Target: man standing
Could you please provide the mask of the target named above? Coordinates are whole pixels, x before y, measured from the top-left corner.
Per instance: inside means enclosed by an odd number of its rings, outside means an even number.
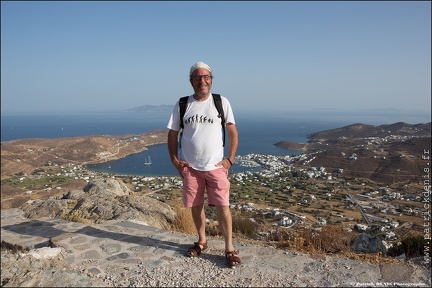
[[[211,90],[213,77],[211,68],[203,62],[197,62],[190,68],[189,79],[195,93],[188,97],[186,110],[183,119],[180,121],[180,106],[178,101],[174,108],[167,126],[168,130],[168,149],[172,163],[179,172],[183,180],[183,201],[185,207],[191,208],[193,220],[198,234],[198,241],[186,252],[189,257],[198,257],[208,246],[205,233],[204,191],[207,190],[208,205],[216,207],[219,226],[225,241],[225,256],[228,263],[231,267],[241,263],[238,253],[234,249],[232,238],[232,218],[229,203],[229,194],[230,184],[228,178],[228,170],[234,162],[238,144],[238,134],[235,124],[234,116],[229,102],[225,97],[221,97],[228,137],[228,157],[223,158],[224,151],[221,116],[216,108]],[[184,125],[180,141],[180,149],[178,149],[178,138],[182,120]]]

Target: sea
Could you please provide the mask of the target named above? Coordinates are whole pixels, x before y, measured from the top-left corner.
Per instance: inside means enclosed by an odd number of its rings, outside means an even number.
[[[235,114],[236,124],[239,135],[239,144],[237,155],[257,154],[276,155],[298,155],[300,151],[279,148],[274,144],[280,141],[288,141],[300,143],[305,143],[309,140],[307,136],[312,133],[325,130],[337,128],[357,123],[372,125],[392,124],[398,122],[405,122],[411,124],[426,123],[430,122],[430,114],[372,113],[366,113],[304,112],[292,112],[266,113],[242,111]],[[127,111],[48,113],[1,113],[1,142],[29,138],[50,138],[73,137],[92,135],[123,135],[130,134],[137,135],[160,129],[165,129],[170,115],[170,111],[155,112],[149,111]],[[178,176],[177,172],[172,165],[169,158],[167,144],[149,145],[148,150],[113,161],[86,166],[90,170],[125,175],[158,176]],[[233,165],[229,172],[235,173],[249,170],[262,169],[259,167],[244,167],[237,165]],[[145,163],[150,158],[152,165],[145,165]]]

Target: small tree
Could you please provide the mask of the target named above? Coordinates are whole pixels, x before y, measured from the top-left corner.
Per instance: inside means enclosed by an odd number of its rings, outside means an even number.
[[[424,256],[425,247],[429,244],[427,242],[422,235],[418,235],[416,236],[409,236],[405,238],[401,241],[400,245],[394,246],[389,249],[387,254],[390,256],[397,256],[402,254],[405,253],[405,256],[410,258],[413,257],[417,257]]]

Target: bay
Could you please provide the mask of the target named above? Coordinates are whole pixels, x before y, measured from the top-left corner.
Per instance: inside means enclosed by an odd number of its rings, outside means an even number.
[[[129,112],[117,112],[119,111],[90,113],[24,114],[1,114],[1,142],[27,138],[48,138],[75,137],[89,135],[122,135],[129,134],[136,135],[160,129],[165,129],[171,111],[150,112],[137,111]],[[264,114],[242,112],[244,113],[236,113],[236,124],[239,134],[239,144],[237,155],[258,154],[283,155],[297,155],[299,151],[281,149],[273,144],[284,140],[293,142],[304,143],[308,141],[307,135],[314,132],[337,128],[356,123],[361,123],[373,125],[389,124],[404,120],[396,115],[392,117],[359,115],[340,115],[330,114],[324,115],[293,113]],[[117,160],[89,166],[91,170],[120,174],[158,176],[174,176],[179,175],[170,162],[166,143],[148,146],[148,150]],[[247,168],[235,165],[229,170],[233,173],[260,168]],[[143,165],[149,155],[152,160],[152,165]],[[425,117],[418,119],[416,123],[420,123]]]

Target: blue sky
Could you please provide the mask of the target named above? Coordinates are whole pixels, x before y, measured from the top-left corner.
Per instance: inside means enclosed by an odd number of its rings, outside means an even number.
[[[221,2],[152,2],[128,1],[29,2],[1,1],[1,113],[19,112],[123,110],[143,105],[174,104],[179,97],[193,93],[188,78],[189,67],[196,61],[204,61],[213,68],[215,77],[212,91],[228,97],[235,110],[253,111],[260,109],[271,111],[350,111],[383,109],[399,111],[406,110],[430,113],[431,99],[431,1],[310,2],[257,1]]]

